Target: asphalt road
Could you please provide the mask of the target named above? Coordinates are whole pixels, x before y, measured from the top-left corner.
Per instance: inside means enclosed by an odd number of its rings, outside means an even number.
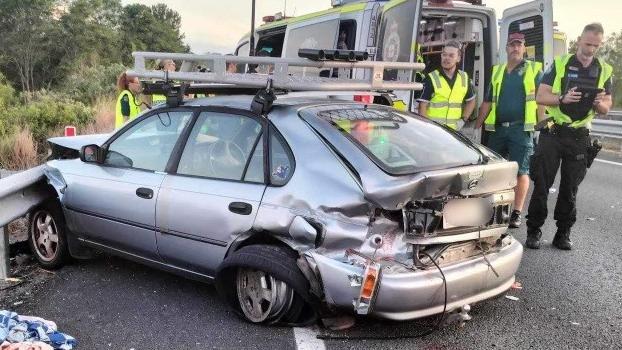
[[[290,349],[300,348],[353,349],[449,349],[524,348],[619,349],[622,341],[622,158],[612,154],[602,154],[605,160],[621,163],[595,162],[578,193],[578,220],[571,235],[576,247],[570,252],[556,250],[549,245],[555,230],[554,222],[550,219],[543,228],[545,243],[542,249],[535,251],[526,249],[517,278],[525,288],[507,293],[519,298],[516,302],[503,297],[474,305],[471,314],[474,318],[463,327],[449,326],[423,338],[368,340],[355,339],[362,335],[383,337],[416,336],[426,330],[421,322],[400,323],[359,320],[356,326],[347,333],[336,333],[319,330],[280,328],[255,326],[241,321],[221,302],[212,286],[191,281],[117,258],[105,255],[93,260],[66,266],[42,284],[26,302],[14,308],[17,312],[36,315],[56,321],[60,329],[78,338],[80,349],[205,349],[213,348]],[[326,339],[315,344],[304,343],[304,336],[347,334],[352,339]],[[512,232],[523,243],[526,235],[524,226]],[[551,212],[557,196],[557,192],[550,194],[549,207]]]

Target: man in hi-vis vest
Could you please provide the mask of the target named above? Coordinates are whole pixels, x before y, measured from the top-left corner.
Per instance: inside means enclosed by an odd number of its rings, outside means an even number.
[[[444,124],[455,130],[459,130],[463,124],[461,120],[465,122],[468,120],[476,105],[474,89],[469,78],[467,73],[458,69],[457,66],[461,59],[462,54],[461,49],[461,43],[454,41],[450,41],[443,48],[441,55],[441,69],[434,70],[428,74],[423,83],[424,87],[421,95],[418,100],[419,104],[419,114],[437,122]]]
[[[596,114],[606,115],[612,106],[611,88],[612,66],[594,56],[603,42],[604,30],[600,23],[593,23],[586,26],[576,44],[577,53],[555,57],[554,63],[544,75],[538,88],[536,99],[539,104],[545,105],[552,119],[547,128],[541,131],[538,143],[531,161],[531,177],[535,184],[528,209],[526,247],[538,250],[542,234],[541,229],[548,215],[547,204],[548,194],[560,167],[560,183],[554,213],[557,229],[551,245],[562,250],[572,250],[570,231],[577,219],[576,200],[579,186],[586,174],[587,170],[600,148],[591,144],[589,134],[592,120]]]
[[[525,49],[525,35],[517,32],[509,34],[506,47],[507,63],[495,65],[492,70],[491,83],[480,108],[476,126],[477,130],[483,125],[489,133],[487,146],[507,159],[518,163],[517,184],[515,188],[514,209],[510,218],[509,227],[516,228],[521,225],[521,213],[530,184],[529,173],[529,159],[533,151],[533,145],[532,136],[535,125],[540,119],[544,119],[544,107],[538,107],[536,100],[536,87],[541,74],[542,64],[524,59]]]

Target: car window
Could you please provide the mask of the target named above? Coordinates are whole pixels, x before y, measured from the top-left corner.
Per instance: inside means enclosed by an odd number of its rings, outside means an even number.
[[[263,136],[261,136],[250,159],[248,167],[243,181],[254,182],[264,182],[264,167]]]
[[[178,112],[164,112],[150,116],[139,122],[126,131],[116,139],[109,145],[104,164],[122,167],[127,167],[155,171],[164,171],[169,158],[174,147],[181,133],[192,116],[193,111],[180,111]]]
[[[292,174],[294,165],[292,157],[288,147],[284,145],[284,141],[277,135],[276,131],[272,130],[270,139],[270,170],[271,184],[279,186],[284,184],[288,181]]]
[[[317,116],[327,121],[361,149],[379,166],[388,173],[396,175],[414,173],[421,170],[473,164],[478,164],[481,154],[471,145],[464,141],[456,134],[425,118],[388,108],[365,106],[356,106],[333,109],[328,106],[317,111]]]
[[[177,172],[179,174],[233,180],[242,180],[247,163],[254,149],[257,139],[261,133],[261,124],[252,118],[240,115],[210,112],[202,112],[199,117],[191,133],[181,157]]]
[[[300,48],[309,49],[315,49],[332,48],[336,47],[337,33],[339,26],[339,19],[306,25],[301,27],[289,29],[287,44],[284,57],[291,58],[298,58],[298,52]],[[296,73],[308,75],[315,75],[320,74],[320,69],[314,68],[298,68],[294,67],[290,69],[290,73]]]

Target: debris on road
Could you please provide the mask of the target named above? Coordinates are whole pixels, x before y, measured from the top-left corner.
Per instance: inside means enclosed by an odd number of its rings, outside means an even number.
[[[553,187],[552,186],[549,190],[549,193],[556,193],[557,189]]]
[[[593,217],[587,217],[587,219],[585,220],[590,221],[595,221],[595,218]]]
[[[570,321],[571,325],[578,326],[581,324],[577,322],[571,322]]]
[[[524,289],[523,288],[522,283],[521,283],[517,281],[516,281],[512,284],[511,289],[520,290]]]
[[[517,301],[520,299],[517,297],[509,295],[505,295],[505,299],[506,298],[510,300]]]
[[[40,317],[19,315],[14,312],[6,310],[0,310],[0,336],[1,348],[18,349],[23,349],[17,344],[26,345],[25,343],[41,342],[49,347],[40,346],[32,348],[36,349],[52,349],[71,350],[78,343],[72,336],[59,332],[55,322],[46,320]],[[24,347],[28,350],[32,347]]]

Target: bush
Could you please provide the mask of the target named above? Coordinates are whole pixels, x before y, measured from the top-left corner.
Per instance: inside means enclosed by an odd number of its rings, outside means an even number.
[[[88,66],[84,65],[80,68],[69,75],[66,79],[61,90],[64,94],[76,100],[88,105],[93,103],[98,99],[105,98],[116,95],[116,82],[117,78],[126,68],[120,64],[114,64],[106,66],[97,65],[95,66]]]
[[[15,91],[13,88],[3,75],[0,72],[0,108],[5,108],[15,103],[16,101],[16,96]]]
[[[73,125],[77,127],[84,126],[94,121],[92,110],[81,102],[75,102],[61,94],[56,94],[45,92],[38,92],[28,96],[28,102],[22,105],[16,105],[0,111],[0,137],[5,136],[15,130],[30,129],[35,142],[40,149],[44,149],[46,139],[56,131],[67,125]]]

